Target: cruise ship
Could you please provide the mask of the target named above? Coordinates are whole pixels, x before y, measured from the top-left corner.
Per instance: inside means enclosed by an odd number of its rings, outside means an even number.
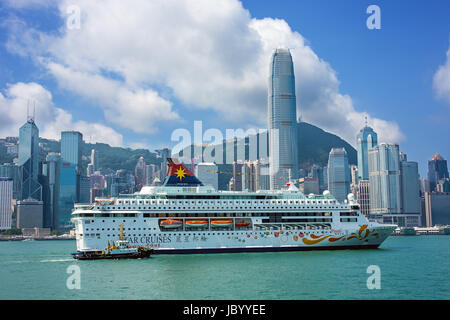
[[[93,204],[75,204],[71,219],[75,227],[77,251],[86,252],[103,250],[108,244],[118,239],[122,227],[126,240],[133,246],[151,248],[157,254],[243,252],[285,251],[377,248],[396,229],[397,225],[388,225],[369,220],[360,213],[359,206],[351,193],[344,202],[338,202],[327,190],[321,195],[305,195],[293,184],[288,184],[284,190],[263,190],[255,192],[216,191],[213,187],[205,185],[183,164],[176,163],[169,158],[167,176],[161,186],[144,186],[139,192],[132,194],[122,194],[115,198],[97,198]]]

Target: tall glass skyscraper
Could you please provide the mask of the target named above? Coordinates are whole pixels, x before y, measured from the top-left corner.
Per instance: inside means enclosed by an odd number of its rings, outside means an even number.
[[[82,157],[81,149],[82,145],[82,135],[80,132],[72,131],[61,132],[61,157],[60,180],[60,188],[58,209],[59,209],[58,219],[60,228],[70,228],[71,224],[70,219],[72,210],[75,203],[79,202],[80,194],[81,157]]]
[[[43,212],[43,226],[46,228],[50,228],[55,229],[58,225],[58,206],[59,202],[60,182],[60,158],[58,154],[54,153],[49,153],[47,156],[45,161],[42,165],[42,174],[41,179],[43,187],[43,195],[42,199],[44,203]]]
[[[368,151],[377,145],[378,143],[377,135],[372,128],[367,126],[361,129],[357,136],[357,151],[358,171],[358,175],[359,179],[367,180],[369,179],[368,158]]]
[[[370,214],[397,214],[401,213],[401,185],[399,147],[397,144],[389,144],[383,143],[369,150],[369,170],[370,192]]]
[[[82,150],[81,151],[82,143],[82,133],[75,131],[66,131],[61,133],[61,159],[64,161],[69,162],[77,167],[78,172],[76,173],[80,174],[81,170]]]
[[[440,154],[436,153],[428,162],[428,178],[430,186],[430,191],[435,191],[436,185],[436,184],[440,182],[438,181],[444,179],[449,178],[449,174],[447,164],[447,162]]]
[[[38,181],[38,177],[39,135],[39,131],[35,123],[33,118],[29,117],[26,123],[19,129],[19,145],[18,164],[20,168],[19,171],[19,199],[21,200],[30,199],[41,200],[42,194],[42,188]]]
[[[328,167],[328,188],[330,192],[337,200],[341,202],[345,200],[350,192],[350,170],[349,166],[347,153],[345,148],[332,148],[329,154]]]
[[[298,146],[297,125],[296,106],[295,83],[295,78],[292,58],[289,49],[280,48],[275,50],[271,58],[268,91],[268,117],[269,139],[270,171],[270,189],[279,189],[284,186],[289,182],[289,171],[292,179],[296,179],[298,174]]]

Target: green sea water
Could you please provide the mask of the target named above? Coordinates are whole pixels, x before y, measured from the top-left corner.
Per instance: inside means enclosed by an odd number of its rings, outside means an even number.
[[[193,299],[230,299],[234,300],[261,299],[277,300],[284,299],[450,299],[450,236],[399,236],[388,238],[377,250],[353,250],[265,253],[243,253],[176,255],[155,255],[148,259],[136,260],[112,260],[76,261],[69,254],[75,250],[75,241],[68,241],[0,242],[0,299]],[[66,271],[72,264],[80,267],[80,289],[68,289],[66,282],[71,275]],[[367,273],[367,268],[372,265],[378,266],[380,271],[380,289],[368,289],[367,280],[373,273]]]

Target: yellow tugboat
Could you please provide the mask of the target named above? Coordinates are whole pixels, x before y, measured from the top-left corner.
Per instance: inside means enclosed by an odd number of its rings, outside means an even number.
[[[125,240],[123,233],[123,225],[120,225],[120,231],[119,240],[115,244],[111,245],[108,243],[107,247],[102,251],[96,251],[82,252],[78,251],[73,253],[72,254],[75,259],[82,260],[114,259],[130,259],[147,258],[153,253],[153,249],[151,249],[144,247],[130,247],[128,240]]]

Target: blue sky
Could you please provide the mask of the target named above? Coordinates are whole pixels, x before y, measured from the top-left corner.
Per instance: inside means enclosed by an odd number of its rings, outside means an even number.
[[[170,140],[171,133],[177,128],[193,130],[193,120],[203,120],[203,128],[217,128],[223,131],[227,128],[265,127],[267,73],[271,50],[279,45],[292,48],[296,74],[298,111],[306,121],[339,135],[354,145],[356,133],[363,123],[366,114],[382,141],[399,143],[409,160],[418,161],[421,177],[426,174],[426,161],[437,151],[448,160],[450,156],[450,62],[447,57],[450,40],[450,1],[264,1],[209,1],[192,3],[188,1],[123,2],[112,0],[100,5],[85,0],[53,2],[49,0],[2,2],[0,9],[0,67],[0,110],[7,120],[0,121],[0,135],[16,135],[28,100],[37,101],[37,121],[42,135],[56,139],[60,130],[77,129],[84,133],[85,141],[100,141],[123,146],[155,148],[174,145]],[[381,30],[369,30],[366,26],[366,8],[373,3],[381,8]],[[81,10],[80,29],[67,30],[67,7],[74,4]]]

